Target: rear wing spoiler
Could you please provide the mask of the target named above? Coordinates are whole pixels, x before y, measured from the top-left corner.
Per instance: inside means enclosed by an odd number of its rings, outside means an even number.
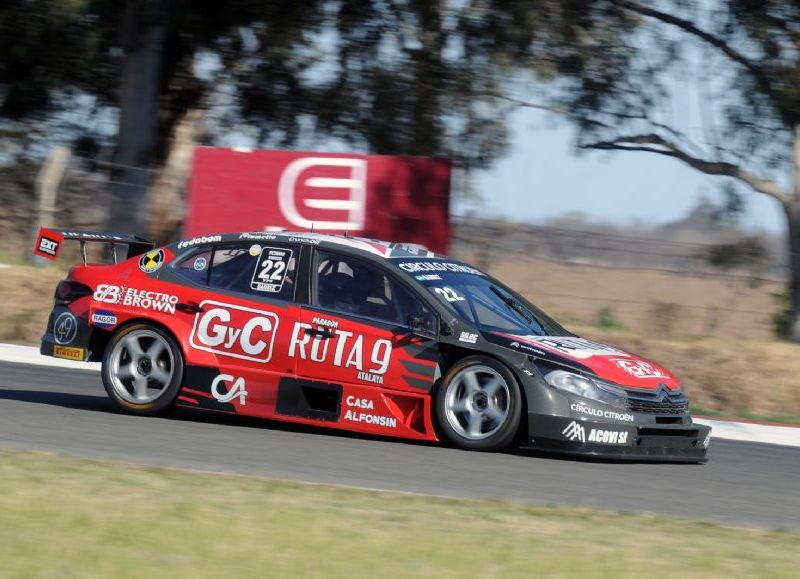
[[[142,254],[154,248],[155,243],[135,235],[124,233],[112,233],[66,229],[53,229],[41,227],[33,250],[35,255],[51,260],[55,260],[64,241],[80,241],[81,255],[85,265],[87,261],[85,246],[86,242],[96,242],[110,244],[114,261],[118,264],[118,254],[117,247],[121,245],[127,246],[126,259]]]

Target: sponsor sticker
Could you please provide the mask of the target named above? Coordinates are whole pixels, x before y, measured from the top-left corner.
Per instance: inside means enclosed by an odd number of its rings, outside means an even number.
[[[570,404],[570,409],[575,412],[596,417],[627,422],[634,422],[634,416],[629,413],[602,409],[593,407],[580,402]]]
[[[588,442],[616,445],[623,445],[627,444],[628,438],[628,431],[621,431],[606,429],[598,429],[592,428],[588,438]]]
[[[642,379],[651,378],[668,378],[664,371],[654,365],[642,360],[624,359],[613,359],[617,366],[622,369],[628,374],[636,378]]]
[[[436,274],[428,274],[424,275],[421,275],[415,276],[415,279],[421,281],[435,281],[440,280],[442,279],[440,275]]]
[[[83,361],[85,357],[85,350],[82,348],[62,346],[54,345],[53,356],[55,357],[77,361]]]
[[[165,260],[165,254],[163,249],[159,249],[150,251],[142,255],[139,261],[139,268],[146,273],[152,273],[158,270],[163,264]]]
[[[245,406],[248,393],[246,389],[246,384],[244,378],[240,377],[236,378],[227,374],[221,374],[213,380],[211,387],[211,392],[215,399],[222,403],[227,403],[238,397],[240,405]]]
[[[70,312],[62,312],[56,319],[54,325],[54,336],[56,343],[64,345],[72,343],[76,336],[78,325],[76,317]]]
[[[101,328],[110,328],[114,327],[117,323],[117,316],[112,312],[99,310],[92,313],[91,320],[93,324]]]
[[[161,312],[175,314],[175,307],[178,302],[178,297],[173,295],[139,289],[131,287],[108,284],[99,284],[93,295],[93,299],[98,302],[141,308]]]
[[[243,233],[239,235],[239,240],[248,240],[271,241],[277,239],[277,235],[266,233]]]
[[[275,312],[250,308],[206,299],[198,305],[204,310],[196,315],[190,338],[190,346],[195,349],[213,353],[218,355],[264,363],[269,362],[272,356],[275,335],[278,327],[279,317]]]
[[[586,437],[585,428],[581,424],[576,421],[573,421],[565,427],[562,431],[562,435],[564,435],[567,439],[571,441],[575,441],[586,442]]]
[[[464,343],[475,344],[478,338],[478,334],[466,332],[467,331],[462,331],[459,337],[459,341]]]
[[[439,271],[444,272],[466,273],[476,275],[484,276],[483,272],[469,266],[460,263],[433,261],[418,261],[414,262],[405,262],[398,264],[398,267],[409,273],[418,273],[435,272]]]
[[[259,256],[261,252],[261,246],[257,244],[254,244],[250,246],[249,251],[249,255],[253,257]]]
[[[397,419],[393,417],[385,416],[363,411],[375,410],[373,401],[367,398],[360,398],[349,394],[345,399],[345,404],[347,408],[344,416],[344,420],[359,423],[364,423],[391,428],[396,428],[397,424]]]
[[[317,331],[324,325],[315,327],[308,323],[295,322],[289,346],[288,356],[341,368],[353,368],[357,374],[357,379],[372,383],[383,384],[383,377],[389,368],[393,347],[390,339],[375,339],[369,336],[342,329],[334,328],[329,336],[323,339]]]
[[[193,269],[196,271],[203,271],[206,269],[207,265],[207,259],[204,257],[197,257],[194,262],[193,265]]]
[[[292,250],[284,248],[262,247],[251,282],[250,286],[252,290],[263,292],[276,293],[280,292],[289,268],[289,264],[293,253]]]
[[[56,232],[41,227],[34,249],[34,254],[51,260],[55,260],[62,242],[63,242],[63,236]]]
[[[214,236],[201,236],[193,238],[189,240],[182,241],[178,243],[178,249],[182,249],[190,247],[201,244],[209,243],[213,243],[220,242],[222,238],[219,234]]]
[[[585,359],[595,356],[628,356],[626,353],[612,347],[582,338],[572,337],[564,337],[542,336],[529,335],[520,337],[537,345],[552,349],[574,358]],[[510,346],[514,347],[513,342]],[[519,345],[515,347],[523,347]]]

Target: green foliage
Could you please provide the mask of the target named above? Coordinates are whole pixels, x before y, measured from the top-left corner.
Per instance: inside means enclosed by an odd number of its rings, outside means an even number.
[[[770,257],[769,252],[760,239],[754,236],[747,236],[733,243],[714,245],[704,250],[699,256],[711,266],[719,269],[726,270],[741,268],[756,272],[767,263]]]
[[[598,309],[596,316],[596,326],[604,330],[614,330],[623,328],[622,324],[617,317],[615,311],[609,306],[605,306]]]
[[[115,108],[125,56],[123,31],[143,5],[152,6],[165,30],[158,104],[158,158],[163,158],[172,127],[190,107],[210,107],[209,142],[233,131],[253,135],[257,145],[289,146],[304,138],[333,137],[357,149],[378,153],[445,156],[471,167],[485,167],[506,151],[507,119],[515,105],[505,97],[520,69],[532,70],[538,77],[574,87],[591,85],[593,97],[582,98],[582,107],[593,108],[597,96],[609,91],[625,64],[625,42],[617,37],[630,31],[633,20],[599,0],[579,1],[438,2],[366,0],[231,0],[222,4],[209,0],[129,0],[125,3],[108,0],[13,0],[0,7],[0,117],[30,121],[75,108],[74,94],[89,95],[97,112],[104,106]],[[99,127],[87,122],[80,143],[90,151],[96,149],[91,140],[103,140]]]
[[[776,308],[772,316],[772,328],[775,335],[780,338],[786,338],[790,326],[791,316],[791,302],[789,289],[779,293],[775,293],[771,294]]]

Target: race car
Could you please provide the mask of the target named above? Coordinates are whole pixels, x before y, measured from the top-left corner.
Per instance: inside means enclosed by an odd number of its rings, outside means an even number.
[[[612,458],[697,462],[706,461],[711,429],[693,422],[685,393],[674,375],[657,364],[627,352],[572,334],[511,288],[477,268],[414,245],[316,233],[264,232],[206,235],[155,247],[145,239],[123,234],[42,229],[34,252],[54,260],[65,241],[80,240],[84,263],[75,265],[56,288],[54,307],[41,342],[41,354],[73,360],[102,362],[102,382],[109,397],[122,411],[145,415],[161,414],[176,406],[426,441],[442,441],[463,449],[498,451],[514,445],[545,451]],[[91,241],[111,244],[115,264],[87,264],[84,245]],[[126,247],[125,259],[117,259],[118,248]]]

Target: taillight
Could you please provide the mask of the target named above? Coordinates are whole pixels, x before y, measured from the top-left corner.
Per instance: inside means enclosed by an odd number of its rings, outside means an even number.
[[[56,304],[68,304],[80,298],[92,295],[93,291],[89,286],[75,281],[63,280],[57,286],[54,297]]]

